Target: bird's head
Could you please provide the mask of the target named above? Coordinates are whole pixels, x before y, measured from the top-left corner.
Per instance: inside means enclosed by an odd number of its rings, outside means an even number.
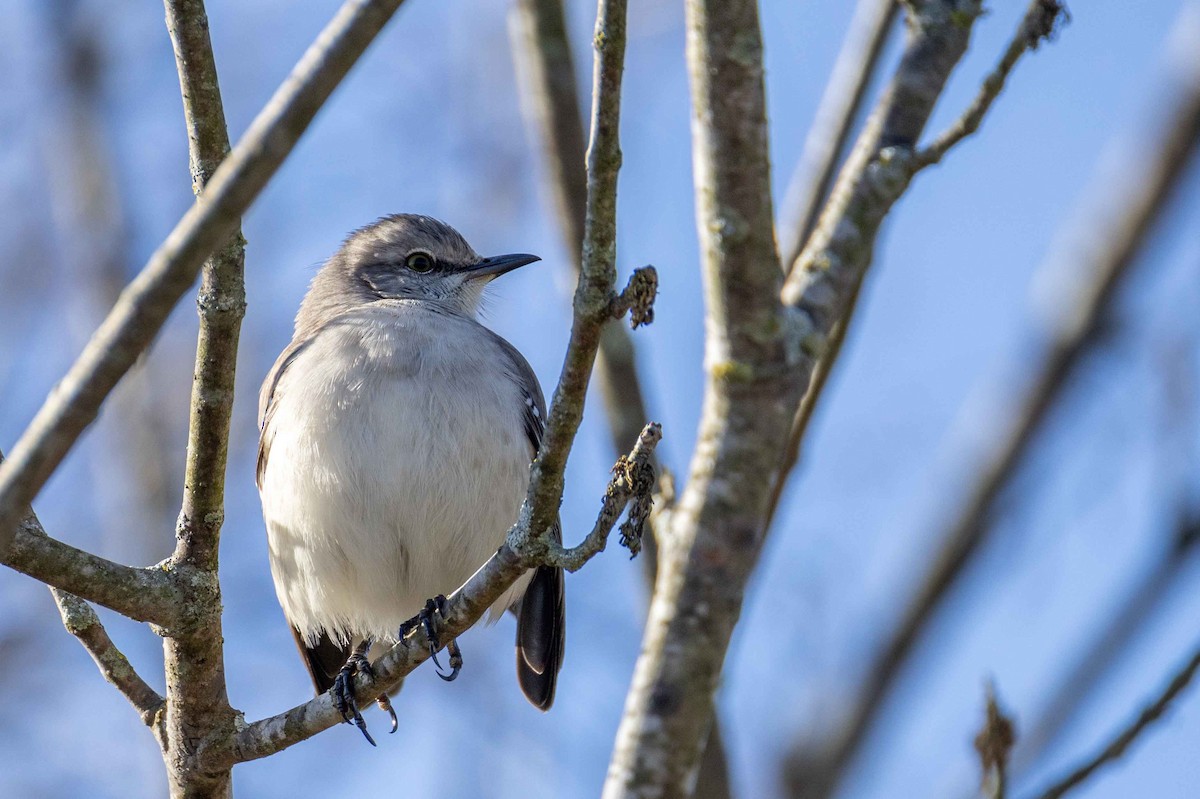
[[[538,256],[523,253],[480,257],[455,229],[431,217],[409,214],[399,214],[385,217],[350,234],[339,250],[322,268],[315,278],[302,306],[300,318],[325,319],[344,310],[379,299],[411,299],[437,302],[466,315],[475,315],[484,288],[491,280],[516,268],[540,260]]]

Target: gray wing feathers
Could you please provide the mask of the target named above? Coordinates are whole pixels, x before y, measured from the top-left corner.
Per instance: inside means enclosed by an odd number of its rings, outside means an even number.
[[[558,673],[562,665],[565,648],[565,599],[563,569],[542,566],[537,569],[517,609],[516,655],[518,680],[524,694],[533,705],[544,711],[549,709],[553,703]],[[511,376],[520,388],[525,399],[526,410],[523,418],[533,457],[537,455],[545,429],[546,409],[544,397],[533,370],[514,347],[497,336],[497,340],[510,361]],[[552,531],[555,540],[562,543],[561,525],[556,522]]]
[[[302,340],[293,341],[279,356],[261,387],[259,399],[259,412],[258,416],[260,431],[256,472],[256,483],[261,490],[263,476],[267,465],[273,433],[270,424],[273,411],[273,400],[275,390],[286,369],[291,363],[308,345],[312,340],[311,336]]]

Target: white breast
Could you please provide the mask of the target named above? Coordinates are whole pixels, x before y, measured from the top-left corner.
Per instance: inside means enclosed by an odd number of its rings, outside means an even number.
[[[392,641],[400,624],[418,613],[428,598],[453,591],[493,554],[517,516],[527,482],[531,450],[523,428],[524,397],[519,387],[496,367],[504,356],[491,334],[474,321],[409,305],[369,308],[340,318],[324,328],[287,368],[275,387],[270,450],[260,489],[277,594],[288,620],[312,641],[323,630],[342,640],[367,636]],[[493,619],[521,595],[524,580],[492,609]]]

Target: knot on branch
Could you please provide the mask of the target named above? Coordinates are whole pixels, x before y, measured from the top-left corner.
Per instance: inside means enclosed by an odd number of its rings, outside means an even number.
[[[656,297],[658,284],[657,273],[653,266],[648,265],[634,270],[624,290],[610,300],[610,313],[615,319],[620,319],[628,312],[630,316],[630,324],[632,329],[652,323],[654,317],[653,304]]]
[[[1023,34],[1028,48],[1032,50],[1036,49],[1042,41],[1052,41],[1054,37],[1062,26],[1070,22],[1070,15],[1064,4],[1055,0],[1039,0],[1036,13],[1031,13],[1026,16]]]
[[[91,628],[100,623],[99,617],[92,607],[78,597],[62,592],[59,602],[60,615],[65,629],[74,636],[79,637],[83,635]]]
[[[986,717],[983,727],[974,740],[974,746],[980,758],[982,784],[986,792],[996,796],[1003,796],[1009,756],[1015,741],[1015,730],[1012,720],[1000,709],[993,686],[989,684],[986,690]],[[996,787],[992,790],[987,790],[988,783],[993,783]]]
[[[661,424],[652,422],[645,426],[631,452],[618,458],[601,504],[601,509],[593,529],[578,546],[567,548],[550,541],[543,559],[544,564],[575,572],[594,556],[605,549],[608,537],[626,507],[630,507],[628,517],[621,527],[621,542],[635,557],[640,550],[644,525],[653,507],[652,489],[656,478],[652,462],[654,449],[662,436]]]
[[[620,526],[620,544],[630,551],[632,558],[640,554],[645,523],[650,516],[654,505],[653,491],[656,475],[650,456],[652,448],[641,447],[643,437],[651,436],[661,439],[661,426],[656,423],[646,426],[639,440],[639,444],[629,456],[622,455],[612,469],[614,477],[609,486],[606,501],[618,492],[623,492],[628,499],[629,506],[626,519]]]

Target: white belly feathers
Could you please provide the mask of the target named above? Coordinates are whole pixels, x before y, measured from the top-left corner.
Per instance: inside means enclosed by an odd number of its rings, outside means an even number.
[[[260,485],[277,593],[288,620],[313,642],[322,629],[340,641],[368,636],[393,641],[400,623],[416,615],[428,598],[454,590],[494,553],[518,514],[528,478],[531,448],[522,431],[523,396],[512,381],[486,381],[480,376],[503,354],[490,337],[471,336],[487,344],[474,351],[455,351],[428,333],[423,320],[436,312],[412,305],[377,304],[333,320],[289,364],[276,385],[269,458]],[[493,619],[524,592],[524,579],[492,609]],[[478,326],[474,321],[453,315],[451,323]]]

